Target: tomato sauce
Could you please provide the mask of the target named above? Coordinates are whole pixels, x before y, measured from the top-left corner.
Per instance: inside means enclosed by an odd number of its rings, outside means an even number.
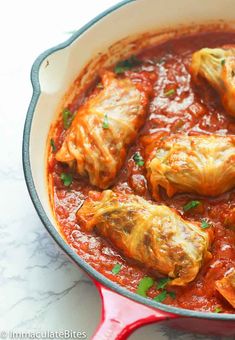
[[[125,164],[121,170],[112,189],[120,192],[133,193],[151,200],[151,196],[148,190],[144,167],[137,166],[133,159],[134,152],[142,150],[141,141],[141,136],[158,132],[193,134],[203,133],[207,134],[216,133],[225,135],[235,133],[235,120],[226,113],[222,106],[218,95],[207,83],[202,81],[199,86],[192,82],[189,70],[191,56],[194,51],[204,47],[217,47],[229,44],[235,44],[235,33],[228,33],[215,32],[211,33],[201,33],[196,35],[174,39],[144,51],[138,57],[142,63],[137,68],[125,72],[125,76],[140,79],[142,74],[151,76],[154,71],[156,77],[147,120],[138,137],[135,144],[130,148]],[[235,189],[215,198],[209,198],[196,195],[186,194],[176,195],[172,198],[168,198],[162,189],[160,202],[176,209],[187,219],[194,220],[208,219],[212,226],[215,237],[211,248],[212,258],[203,265],[196,279],[185,287],[170,287],[169,291],[175,292],[175,298],[167,297],[164,303],[184,308],[203,311],[214,311],[217,307],[223,312],[234,313],[235,311],[230,305],[216,290],[214,284],[216,280],[221,279],[230,268],[235,266],[235,231],[225,226],[224,221],[235,206]],[[69,188],[65,187],[61,180],[60,174],[69,168],[55,160],[54,153],[50,150],[48,165],[48,173],[52,181],[52,199],[56,217],[64,237],[77,254],[103,275],[132,291],[135,292],[140,281],[145,275],[152,275],[132,261],[126,259],[104,239],[95,234],[82,231],[76,221],[76,212],[85,200],[89,191],[98,189],[89,184],[88,180],[75,175],[73,181]],[[60,147],[65,135],[62,121],[58,120],[53,135],[57,151]],[[202,204],[200,209],[193,209],[184,214],[183,207],[189,200],[200,200]],[[74,99],[69,108],[74,112],[85,99],[86,94]],[[154,285],[147,294],[151,298],[160,293]],[[119,274],[113,274],[112,269],[116,263],[122,264]],[[169,97],[165,95],[170,89],[175,89]]]

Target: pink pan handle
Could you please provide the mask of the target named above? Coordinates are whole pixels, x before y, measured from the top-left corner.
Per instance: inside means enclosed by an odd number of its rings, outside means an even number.
[[[101,285],[99,282],[95,282],[101,296],[102,302],[102,316],[101,321],[92,339],[95,340],[123,340],[127,338],[134,330],[144,325],[169,319],[177,318],[178,316],[145,306],[118,294]]]

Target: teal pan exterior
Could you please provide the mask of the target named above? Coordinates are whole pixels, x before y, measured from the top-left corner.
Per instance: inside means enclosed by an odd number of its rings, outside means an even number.
[[[117,4],[98,15],[75,33],[69,39],[62,43],[43,52],[35,61],[32,67],[31,74],[31,80],[33,88],[33,93],[26,117],[23,135],[23,143],[22,154],[24,174],[28,190],[35,208],[42,222],[52,237],[59,246],[70,258],[74,262],[81,268],[91,277],[105,286],[118,293],[139,303],[170,313],[176,314],[180,316],[200,319],[227,321],[234,322],[234,335],[235,333],[235,314],[219,314],[193,311],[174,307],[153,301],[155,300],[148,299],[131,292],[108,279],[93,268],[78,256],[61,237],[55,228],[51,223],[44,210],[39,198],[35,187],[31,169],[29,149],[30,141],[31,127],[35,109],[40,95],[39,70],[42,63],[47,57],[57,51],[65,48],[70,45],[74,41],[79,38],[81,34],[103,18],[121,7],[139,0],[126,0]],[[227,322],[223,322],[224,326],[226,327]]]

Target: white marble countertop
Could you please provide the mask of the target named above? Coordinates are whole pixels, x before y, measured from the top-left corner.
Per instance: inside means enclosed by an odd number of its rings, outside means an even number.
[[[0,220],[0,331],[57,331],[62,330],[85,331],[89,340],[99,321],[101,305],[96,289],[88,278],[67,259],[48,234],[39,219],[30,200],[24,180],[21,158],[21,146],[24,121],[32,91],[30,80],[30,68],[36,56],[46,49],[68,38],[69,32],[79,28],[98,13],[117,2],[113,0],[90,0],[80,1],[72,0],[60,1],[56,0],[26,1],[9,0],[1,3],[0,20],[1,38],[0,71],[0,87],[1,91],[0,112],[0,121],[1,159],[0,176],[1,186],[0,205],[1,209]],[[205,337],[180,333],[158,325],[151,325],[137,331],[129,338],[133,340],[147,339],[151,340],[162,339],[210,339]]]

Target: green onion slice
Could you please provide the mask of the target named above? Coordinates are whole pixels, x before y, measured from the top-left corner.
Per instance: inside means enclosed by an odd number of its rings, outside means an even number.
[[[133,157],[133,158],[135,162],[138,166],[143,166],[144,164],[144,160],[140,153],[138,152],[136,152]]]
[[[70,110],[66,109],[64,109],[62,113],[63,121],[64,128],[67,129],[69,128],[73,120],[74,116],[74,115]]]
[[[141,279],[137,288],[136,293],[140,295],[145,297],[147,296],[146,294],[149,289],[154,285],[154,280],[150,277],[147,276]]]
[[[201,227],[202,229],[206,229],[206,228],[210,227],[210,225],[206,220],[202,220],[201,223]]]
[[[157,301],[158,302],[162,302],[166,299],[167,295],[167,291],[165,290],[162,291],[162,292],[153,298],[153,300]]]
[[[121,264],[117,263],[118,264],[115,264],[112,270],[112,273],[115,275],[119,273],[121,269]]]
[[[129,59],[124,60],[117,63],[114,68],[114,72],[117,74],[120,74],[132,68],[141,64],[141,62],[136,56],[132,55]]]
[[[176,90],[175,92],[175,88],[174,90],[173,88],[165,92],[164,93],[165,96],[168,97],[173,96],[171,95],[175,94]]]
[[[57,149],[56,148],[55,143],[53,138],[50,139],[50,143],[52,150],[52,152],[55,153]]]
[[[104,118],[102,126],[105,130],[106,129],[109,127],[108,117],[106,113],[104,116]]]
[[[65,173],[61,173],[61,177],[60,175],[62,181],[65,186],[70,186],[71,184],[73,179],[71,174]]]
[[[163,278],[159,280],[157,284],[157,289],[164,289],[171,280],[170,278]]]
[[[183,210],[186,212],[189,211],[189,210],[194,208],[200,205],[201,203],[202,202],[195,200],[193,200],[189,202],[183,206]]]

